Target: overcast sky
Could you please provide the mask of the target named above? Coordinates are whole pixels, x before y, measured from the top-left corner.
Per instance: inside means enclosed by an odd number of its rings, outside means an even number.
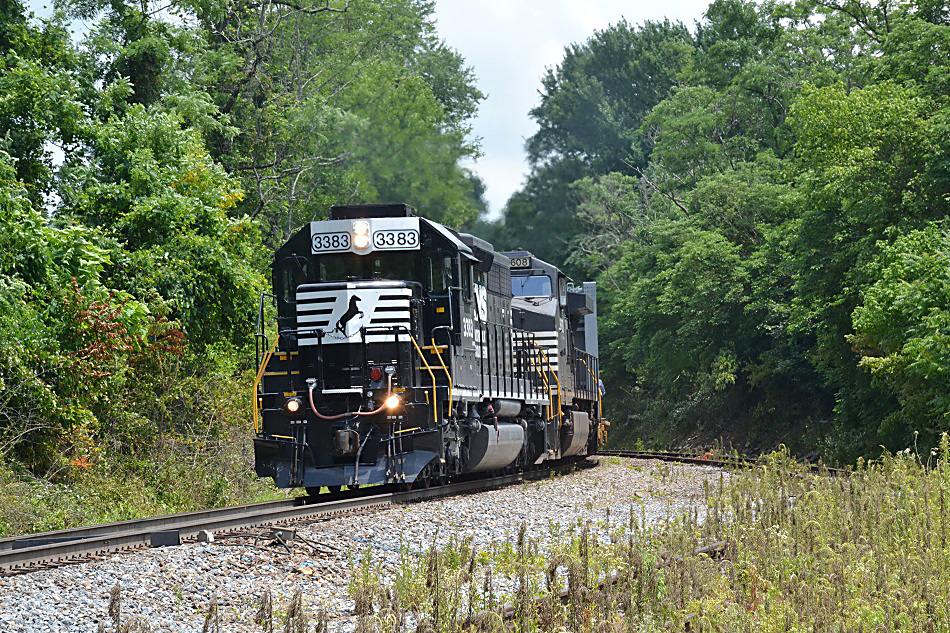
[[[573,42],[584,42],[592,33],[624,18],[631,23],[667,18],[685,23],[692,30],[694,22],[701,19],[709,0],[668,0],[660,2],[609,0],[436,0],[437,29],[448,45],[458,50],[473,68],[480,88],[487,96],[474,123],[474,134],[481,138],[483,156],[474,166],[487,185],[487,197],[492,215],[499,213],[510,195],[519,188],[528,170],[523,143],[537,129],[527,112],[537,103],[540,80],[546,67],[556,66],[563,56],[564,47]]]

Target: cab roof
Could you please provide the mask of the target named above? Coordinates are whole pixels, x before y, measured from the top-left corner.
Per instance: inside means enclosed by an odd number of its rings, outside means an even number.
[[[512,274],[524,272],[542,272],[546,274],[553,274],[555,280],[561,272],[556,266],[538,258],[529,251],[522,249],[515,250],[502,253],[510,259],[521,258],[527,257],[531,259],[531,264],[529,268],[512,268]]]

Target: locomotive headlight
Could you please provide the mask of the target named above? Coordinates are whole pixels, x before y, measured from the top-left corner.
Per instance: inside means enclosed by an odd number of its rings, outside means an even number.
[[[385,403],[386,407],[390,409],[394,409],[400,405],[400,399],[398,395],[392,394],[386,399]]]
[[[352,226],[353,238],[353,244],[355,248],[361,250],[369,247],[370,239],[369,235],[370,231],[370,226],[368,222],[362,220],[354,222]]]
[[[302,405],[301,401],[298,398],[294,397],[287,400],[285,404],[285,410],[290,414],[296,414],[301,409]]]

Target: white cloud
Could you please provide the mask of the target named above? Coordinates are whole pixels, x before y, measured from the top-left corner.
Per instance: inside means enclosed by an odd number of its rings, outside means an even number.
[[[537,104],[541,78],[546,68],[555,66],[563,57],[564,48],[574,42],[583,42],[598,30],[625,18],[632,23],[668,18],[692,26],[693,22],[701,19],[709,0],[669,0],[661,4],[614,0],[462,0],[437,0],[435,13],[439,32],[449,45],[457,49],[474,69],[480,90],[488,94],[473,125],[475,135],[481,137],[484,156],[474,166],[486,183],[488,201],[493,214],[498,214],[509,196],[519,188],[528,169],[523,148],[525,139],[534,133],[536,126],[527,113]]]

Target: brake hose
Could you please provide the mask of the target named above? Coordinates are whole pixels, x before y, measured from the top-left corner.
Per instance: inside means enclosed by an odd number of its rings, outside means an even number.
[[[388,375],[388,394],[382,405],[378,408],[372,411],[362,412],[347,412],[335,415],[327,416],[320,413],[316,408],[313,397],[313,390],[317,381],[308,378],[308,397],[311,408],[314,414],[319,418],[323,420],[330,421],[336,420],[352,416],[370,416],[375,415],[383,411],[386,407],[386,401],[392,394],[392,376]]]

